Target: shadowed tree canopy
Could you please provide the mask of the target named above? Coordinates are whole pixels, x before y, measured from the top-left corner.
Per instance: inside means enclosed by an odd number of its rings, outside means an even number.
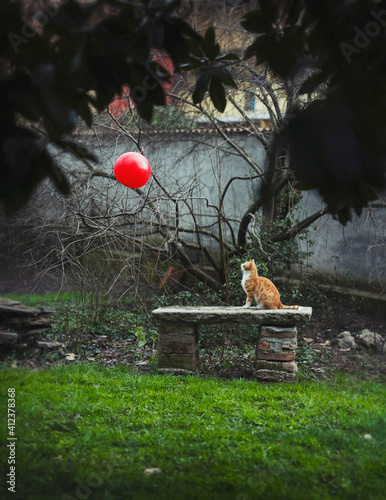
[[[92,120],[92,109],[102,111],[121,90],[124,84],[135,90],[131,96],[140,115],[149,120],[154,105],[165,105],[165,99],[162,82],[170,77],[165,68],[150,58],[150,51],[155,48],[166,50],[176,67],[189,62],[197,44],[206,42],[180,18],[172,15],[179,1],[128,1],[110,0],[81,4],[73,0],[63,2],[57,6],[48,4],[28,14],[20,1],[4,0],[0,25],[0,94],[2,117],[0,126],[1,142],[0,156],[1,168],[1,181],[0,196],[6,208],[12,210],[23,205],[36,185],[43,178],[49,175],[63,194],[68,193],[69,187],[64,175],[51,157],[45,143],[49,141],[76,154],[78,149],[66,138],[75,128],[80,118],[90,125]],[[42,141],[42,134],[46,135],[46,141]]]
[[[248,13],[242,23],[247,30],[257,34],[255,42],[246,50],[245,57],[255,57],[258,65],[264,63],[289,83],[301,81],[300,94],[313,94],[315,97],[310,104],[293,111],[286,121],[286,125],[277,140],[285,140],[288,146],[296,176],[300,180],[299,187],[305,189],[318,188],[331,213],[337,216],[344,225],[351,217],[352,208],[359,215],[368,202],[377,198],[377,193],[386,186],[385,169],[386,133],[386,67],[384,63],[386,56],[386,2],[369,0],[347,1],[326,0],[320,3],[310,0],[260,0],[258,9]]]
[[[68,182],[46,147],[50,143],[79,155],[78,149],[69,138],[80,118],[90,125],[92,121],[92,110],[102,111],[124,86],[142,91],[131,94],[140,116],[151,119],[153,107],[166,104],[162,82],[171,78],[166,70],[151,58],[152,48],[166,50],[176,69],[193,70],[198,74],[192,100],[199,105],[208,93],[216,109],[223,112],[226,102],[226,86],[235,87],[235,83],[226,66],[237,59],[234,54],[224,54],[216,40],[215,29],[209,28],[204,35],[199,34],[182,19],[179,0],[163,1],[98,0],[81,5],[74,0],[65,0],[59,5],[46,4],[32,12],[25,11],[19,1],[3,0],[0,24],[0,103],[2,114],[0,125],[0,200],[10,212],[24,205],[35,187],[44,177],[51,177],[62,194],[70,192]],[[250,10],[241,22],[246,31],[256,34],[256,40],[245,52],[245,58],[255,58],[257,65],[264,64],[291,85],[302,82],[300,93],[315,95],[310,105],[297,106],[285,120],[279,134],[272,140],[287,144],[299,185],[302,189],[318,188],[330,211],[343,223],[350,221],[352,208],[360,215],[363,206],[377,197],[377,190],[385,187],[385,149],[386,85],[384,64],[385,54],[386,3],[367,0],[314,2],[310,0],[259,0],[257,9]]]

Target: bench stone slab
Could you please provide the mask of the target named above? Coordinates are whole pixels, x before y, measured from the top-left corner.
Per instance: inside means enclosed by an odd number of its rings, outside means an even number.
[[[312,316],[312,308],[308,307],[301,307],[297,310],[288,309],[274,310],[269,310],[256,307],[247,308],[239,307],[212,307],[198,306],[196,307],[165,307],[154,310],[152,313],[155,317],[163,322],[194,324],[202,324],[235,323],[250,323],[262,325],[279,326],[289,325],[300,326],[306,324]]]

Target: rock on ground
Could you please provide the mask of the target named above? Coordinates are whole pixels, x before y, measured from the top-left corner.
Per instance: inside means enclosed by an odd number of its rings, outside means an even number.
[[[337,335],[337,338],[335,343],[338,347],[342,349],[346,349],[348,348],[353,349],[357,347],[354,338],[349,331],[344,331]]]
[[[379,334],[371,331],[365,328],[357,337],[358,341],[358,344],[364,347],[369,348],[374,348],[383,353],[386,354],[386,346],[385,339]]]

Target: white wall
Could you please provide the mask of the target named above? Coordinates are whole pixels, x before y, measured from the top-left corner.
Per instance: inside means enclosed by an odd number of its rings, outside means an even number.
[[[218,205],[220,188],[224,188],[230,178],[234,176],[250,176],[255,174],[252,169],[222,138],[193,134],[143,136],[141,144],[154,172],[160,180],[164,182],[169,192],[188,199],[194,206],[196,213],[201,214],[201,223],[216,231],[217,212],[207,204]],[[365,209],[361,217],[353,216],[353,221],[344,227],[329,216],[324,216],[315,223],[316,230],[310,228],[310,239],[315,242],[311,249],[313,253],[308,262],[317,270],[333,274],[337,273],[342,274],[349,273],[352,277],[375,283],[386,283],[386,209],[379,209],[370,212]],[[228,219],[240,219],[254,198],[254,193],[258,187],[258,180],[247,181],[235,180],[224,201],[224,211]],[[100,159],[100,167],[112,174],[115,160],[124,152],[137,149],[129,138],[115,134],[114,139],[99,137],[98,141],[92,142],[92,148]],[[255,138],[238,132],[230,137],[263,167],[265,157],[264,150]],[[132,191],[113,182],[103,181],[104,187],[101,191],[101,196],[108,195],[121,201],[122,210],[129,198],[136,199]],[[303,202],[297,212],[300,218],[309,215],[322,208],[323,204],[316,191],[311,191],[303,193]],[[144,189],[157,199],[161,210],[173,218],[175,211],[175,205],[164,200],[165,196],[151,178]],[[188,227],[192,222],[192,218],[181,200],[179,204],[181,222]],[[69,157],[63,162],[74,167],[74,160]],[[307,242],[301,242],[302,250],[307,251]],[[149,211],[149,219],[153,217]]]

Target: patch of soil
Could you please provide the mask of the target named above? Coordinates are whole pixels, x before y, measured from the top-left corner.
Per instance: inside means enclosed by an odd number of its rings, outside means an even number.
[[[298,339],[299,344],[297,357],[298,365],[309,375],[313,375],[313,378],[326,378],[338,371],[350,373],[360,373],[362,377],[379,378],[386,380],[386,356],[373,349],[364,348],[357,345],[356,349],[342,349],[334,343],[338,334],[344,331],[349,331],[354,337],[365,329],[379,334],[386,339],[386,325],[373,315],[361,312],[344,303],[331,301],[323,304],[310,304],[313,309],[313,314],[310,322],[304,329],[299,332]]]
[[[357,333],[364,329],[368,329],[384,336],[386,335],[386,323],[378,318],[373,314],[362,312],[345,303],[336,301],[330,301],[322,304],[316,303],[306,304],[313,308],[313,312],[311,320],[307,327],[307,334],[314,335],[326,340],[331,338],[343,331],[350,331],[351,335]]]

